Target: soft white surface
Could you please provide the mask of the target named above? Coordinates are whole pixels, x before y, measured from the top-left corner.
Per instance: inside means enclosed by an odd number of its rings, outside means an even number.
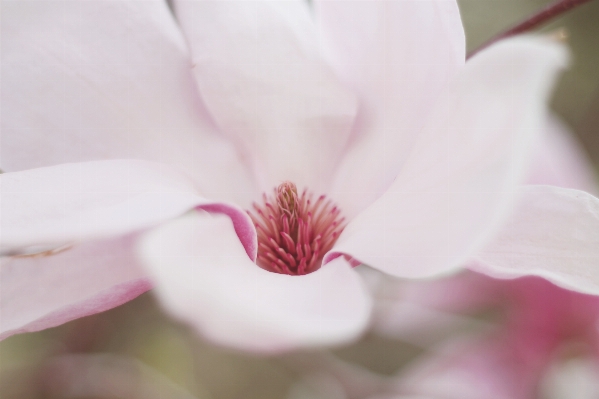
[[[49,1],[10,1],[2,4],[2,99],[2,143],[0,166],[4,171],[14,171],[65,163],[107,159],[143,159],[175,165],[196,181],[203,194],[213,199],[246,202],[255,195],[249,174],[232,146],[214,127],[196,90],[191,70],[191,62],[186,44],[164,0],[128,1]]]
[[[599,199],[583,191],[549,186],[528,186],[521,189],[517,206],[499,233],[476,257],[477,261],[473,269],[499,278],[512,278],[528,275],[539,275],[563,287],[586,293],[599,294]]]
[[[114,160],[110,161],[94,161],[61,165],[0,174],[0,197],[1,215],[0,246],[4,251],[20,247],[77,242],[102,237],[115,236],[148,227],[177,216],[195,206],[209,202],[197,194],[192,183],[167,165],[147,161]]]
[[[513,205],[515,188],[525,177],[532,146],[539,135],[546,116],[546,103],[557,72],[566,65],[566,53],[562,46],[547,39],[528,37],[520,37],[503,41],[481,53],[469,61],[431,116],[400,173],[388,191],[373,204],[351,221],[332,251],[345,253],[362,262],[387,273],[401,277],[422,277],[438,275],[455,269],[492,236]]]
[[[286,179],[292,181],[301,189],[306,186],[318,193],[323,193],[328,188],[334,168],[345,146],[355,114],[357,105],[353,94],[338,82],[332,70],[321,58],[318,45],[320,37],[304,0],[276,1],[202,1],[176,0],[174,6],[184,34],[190,45],[193,63],[193,71],[200,93],[217,125],[239,144],[248,158],[252,161],[263,191],[269,191]]]
[[[133,236],[129,236],[102,241],[90,242],[74,246],[59,253],[48,256],[42,255],[18,258],[1,258],[0,265],[0,339],[19,333],[35,331],[56,326],[77,318],[107,310],[125,303],[151,288],[151,283],[146,274],[137,261],[132,251]]]
[[[143,239],[139,248],[141,258],[157,283],[156,293],[167,310],[198,330],[213,342],[246,350],[274,352],[299,347],[325,345],[344,342],[354,339],[366,328],[371,308],[370,298],[358,274],[341,258],[308,275],[294,276],[272,273],[260,268],[250,260],[234,231],[230,219],[201,212],[182,217],[150,232]]]
[[[339,76],[360,95],[360,108],[351,143],[338,169],[332,192],[346,214],[351,218],[380,196],[393,182],[440,95],[465,62],[465,39],[457,2],[441,0],[419,1],[408,0],[388,1],[363,1],[315,0],[314,7],[322,37],[322,47]]]

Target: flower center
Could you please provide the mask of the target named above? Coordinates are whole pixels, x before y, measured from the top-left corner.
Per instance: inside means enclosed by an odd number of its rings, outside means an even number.
[[[277,273],[293,275],[304,275],[315,271],[320,268],[323,257],[332,247],[345,226],[344,220],[339,209],[333,202],[322,195],[314,201],[313,194],[305,190],[299,196],[295,184],[285,181],[274,190],[274,196],[263,195],[263,205],[253,204],[254,212],[247,211],[256,227],[258,239],[258,249],[257,264],[264,269]]]

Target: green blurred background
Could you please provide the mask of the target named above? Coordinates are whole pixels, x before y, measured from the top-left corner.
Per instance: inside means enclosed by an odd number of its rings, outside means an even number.
[[[321,368],[330,369],[336,358],[342,359],[367,374],[359,374],[366,379],[362,384],[364,392],[355,391],[352,397],[369,396],[368,383],[376,383],[376,377],[367,372],[391,375],[420,353],[421,349],[400,341],[368,335],[356,344],[328,352],[309,352],[277,357],[254,357],[215,347],[199,338],[186,328],[172,321],[160,311],[150,292],[119,308],[42,332],[11,337],[0,343],[0,398],[168,398],[268,399],[273,398],[306,399],[347,397],[330,381],[318,381]],[[599,164],[599,0],[577,8],[542,29],[547,32],[563,27],[568,31],[568,42],[573,54],[572,66],[561,79],[553,100],[553,108],[567,123],[584,144],[595,165]],[[548,3],[542,0],[460,0],[460,4],[470,50]],[[342,369],[338,377],[355,382],[352,368]],[[100,357],[80,358],[71,354],[113,354],[119,357]],[[95,381],[77,381],[73,375],[94,375]],[[313,386],[322,388],[314,391]]]

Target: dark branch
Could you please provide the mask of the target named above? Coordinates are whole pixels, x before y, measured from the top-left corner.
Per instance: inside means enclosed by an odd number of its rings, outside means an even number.
[[[502,39],[526,32],[530,31],[548,22],[566,12],[576,7],[591,1],[593,0],[557,0],[557,1],[547,6],[522,22],[507,30],[495,36],[479,47],[468,54],[467,59],[494,43]]]

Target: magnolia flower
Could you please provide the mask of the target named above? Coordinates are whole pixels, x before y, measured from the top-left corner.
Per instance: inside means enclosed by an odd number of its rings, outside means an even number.
[[[124,303],[153,286],[164,308],[215,342],[249,350],[275,350],[348,341],[362,332],[368,323],[372,301],[353,266],[363,263],[398,277],[433,277],[458,269],[500,231],[494,245],[477,255],[480,272],[508,275],[539,274],[578,289],[597,292],[599,277],[590,268],[599,247],[585,236],[598,227],[597,199],[587,194],[544,187],[525,190],[507,228],[500,230],[513,205],[532,148],[546,119],[546,102],[557,71],[567,63],[564,48],[548,39],[524,37],[503,41],[464,63],[464,35],[456,3],[450,0],[412,1],[314,1],[312,11],[304,1],[247,2],[174,1],[172,14],[164,1],[6,3],[3,7],[2,62],[2,245],[1,337],[47,328]]]

